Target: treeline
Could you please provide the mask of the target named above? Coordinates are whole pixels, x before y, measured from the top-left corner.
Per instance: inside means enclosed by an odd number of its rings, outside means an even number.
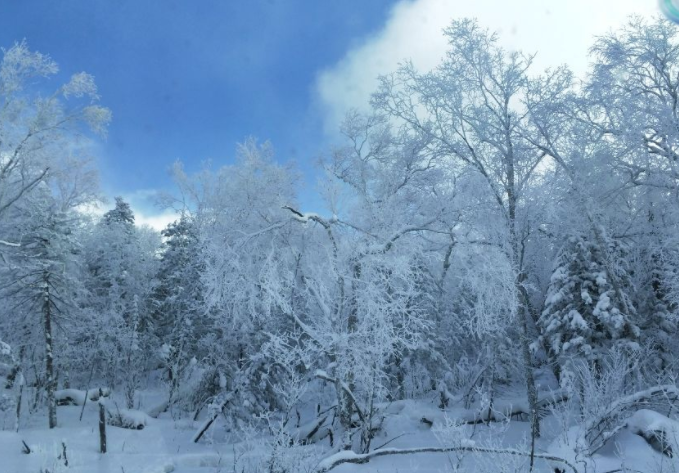
[[[56,73],[56,64],[20,43],[4,52],[0,76],[0,335],[12,350],[14,370],[25,378],[30,413],[49,406],[51,426],[57,425],[54,390],[70,386],[90,388],[93,379],[124,395],[130,408],[138,406],[137,391],[160,382],[167,388],[167,408],[175,414],[201,418],[224,412],[234,428],[253,421],[267,431],[310,442],[326,437],[340,447],[366,453],[378,428],[380,402],[435,395],[443,408],[452,402],[483,403],[490,413],[500,387],[523,383],[533,435],[538,436],[541,392],[559,386],[578,397],[584,379],[605,379],[608,366],[626,367],[618,377],[619,397],[674,379],[677,373],[677,304],[679,300],[679,45],[676,26],[668,22],[634,19],[616,32],[596,39],[590,52],[591,70],[581,81],[565,67],[536,72],[530,55],[502,49],[496,35],[470,20],[454,21],[445,32],[450,48],[437,69],[422,72],[408,63],[381,79],[367,113],[351,112],[341,127],[345,142],[322,158],[322,213],[308,213],[295,198],[300,180],[294,168],[277,164],[270,146],[248,141],[239,147],[237,164],[187,175],[179,164],[173,169],[178,189],[169,201],[182,215],[159,235],[135,225],[132,210],[122,199],[97,222],[81,210],[98,199],[95,171],[78,144],[90,131],[103,132],[111,114],[100,106],[92,77],[80,73],[47,98],[33,90],[36,79]],[[290,430],[300,405],[317,405],[318,416],[308,429]]]

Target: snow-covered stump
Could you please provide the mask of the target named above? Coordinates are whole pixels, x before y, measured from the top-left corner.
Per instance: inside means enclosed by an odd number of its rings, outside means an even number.
[[[54,392],[55,401],[58,406],[83,406],[86,400],[86,392],[74,389],[64,389],[62,390],[58,390]]]

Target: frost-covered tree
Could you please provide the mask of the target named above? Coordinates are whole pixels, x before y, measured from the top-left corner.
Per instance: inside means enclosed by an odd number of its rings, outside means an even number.
[[[71,361],[67,355],[65,337],[72,334],[72,320],[81,317],[82,287],[79,261],[81,218],[74,210],[77,206],[89,203],[98,198],[96,173],[85,153],[87,142],[80,138],[88,135],[88,130],[104,135],[111,113],[98,104],[99,99],[94,79],[86,73],[77,73],[66,83],[44,95],[52,87],[47,80],[57,74],[59,68],[48,56],[30,50],[24,41],[2,50],[0,65],[0,223],[0,284],[5,310],[1,322],[7,332],[8,341],[18,347],[14,356],[27,377],[31,366],[29,384],[31,389],[36,388],[34,406],[46,391],[50,427],[56,426],[56,409],[54,401],[58,372],[66,379]],[[39,367],[36,362],[37,357],[43,359]]]
[[[272,147],[267,143],[260,145],[250,139],[238,148],[236,164],[214,170],[206,169],[193,176],[186,175],[179,165],[175,169],[175,177],[192,216],[175,229],[179,233],[171,237],[167,263],[174,259],[189,259],[166,276],[189,278],[198,271],[199,281],[183,281],[185,290],[179,293],[170,287],[170,299],[161,296],[184,316],[194,324],[189,328],[182,319],[177,319],[174,336],[181,335],[187,328],[197,336],[202,324],[210,327],[201,342],[204,353],[199,367],[204,373],[193,393],[184,393],[195,409],[202,410],[213,401],[230,411],[234,424],[250,418],[252,413],[267,410],[276,405],[276,397],[267,378],[268,367],[252,359],[266,340],[266,332],[276,333],[292,323],[267,296],[267,280],[280,271],[286,272],[294,268],[294,238],[291,233],[289,212],[281,207],[295,202],[294,189],[296,175],[291,168],[274,163]],[[203,303],[196,309],[194,297],[200,298]]]
[[[108,383],[115,383],[122,373],[135,390],[150,354],[141,346],[149,343],[150,318],[147,301],[152,289],[157,266],[156,252],[160,244],[158,235],[134,224],[134,216],[128,204],[122,198],[117,198],[115,207],[106,213],[85,238],[83,253],[87,266],[86,286],[89,292],[87,306],[93,325],[83,328],[98,334],[94,348],[96,354],[90,360],[106,374]],[[83,339],[92,339],[92,335],[88,336],[83,335]]]
[[[566,69],[562,68],[545,75],[532,83],[528,100],[533,132],[529,139],[552,158],[556,173],[562,172],[572,190],[563,194],[561,209],[549,228],[551,234],[573,233],[573,226],[588,236],[588,242],[599,250],[606,276],[614,291],[622,313],[632,314],[635,305],[639,312],[638,323],[643,344],[664,351],[670,344],[665,334],[673,325],[663,287],[670,278],[658,276],[667,269],[667,252],[677,220],[676,207],[676,164],[674,159],[676,110],[676,27],[665,20],[648,21],[633,17],[625,27],[597,39],[592,50],[593,69],[581,88]],[[609,255],[608,234],[623,242],[631,255],[635,255],[634,271],[630,272],[638,289],[634,294],[627,291],[625,278],[619,279],[615,250]]]
[[[424,254],[429,246],[420,237],[424,235],[435,240],[439,234],[445,235],[456,222],[457,213],[454,203],[454,187],[444,179],[441,161],[427,149],[427,141],[407,130],[394,127],[384,115],[377,113],[363,115],[353,112],[348,114],[341,128],[345,141],[344,145],[333,150],[323,165],[329,177],[323,192],[334,215],[328,222],[338,238],[353,240],[362,245],[395,239],[380,259],[392,258],[392,251],[401,251],[401,240],[413,243],[413,252],[409,254],[412,276],[417,283],[418,305],[427,299],[427,313],[419,315],[434,322],[432,301],[436,283],[430,268],[432,262]],[[428,387],[443,371],[435,346],[440,340],[430,339],[429,345],[424,341],[413,350],[402,347],[393,354],[389,369],[395,382],[389,397],[404,399],[406,391]],[[414,365],[420,367],[417,380],[409,375],[415,371]],[[360,259],[360,247],[356,246],[357,254],[353,258]],[[346,231],[359,232],[351,237]]]
[[[26,343],[34,343],[42,339],[43,348],[37,352],[43,357],[44,365],[39,378],[33,381],[46,392],[49,424],[50,429],[57,426],[56,403],[54,393],[57,388],[57,375],[56,370],[58,362],[57,339],[79,316],[78,302],[81,298],[82,284],[78,277],[79,260],[77,256],[80,246],[74,238],[74,229],[77,223],[77,215],[61,212],[52,198],[44,184],[31,201],[27,200],[13,209],[27,213],[23,227],[19,229],[21,245],[12,256],[12,261],[5,276],[9,281],[3,288],[3,295],[13,306],[20,319],[6,320],[18,329],[17,340]]]
[[[625,261],[626,253],[623,247],[612,239],[608,241],[609,247],[604,250],[585,236],[573,236],[567,240],[557,257],[546,298],[545,307],[538,322],[539,327],[552,355],[557,359],[557,368],[568,366],[571,359],[583,359],[596,365],[610,348],[638,349],[639,330],[636,312],[627,312],[632,306],[632,288]],[[614,257],[618,281],[624,284],[619,292],[614,289],[609,278],[604,259]],[[621,293],[626,301],[617,300]]]
[[[653,350],[655,356],[648,357],[648,365],[662,374],[668,374],[674,369],[676,356],[678,347],[675,338],[677,327],[678,306],[674,287],[679,269],[679,257],[676,245],[671,237],[661,236],[652,231],[647,238],[643,238],[638,250],[638,256],[635,261],[637,268],[635,279],[637,286],[637,305],[639,314],[643,314],[639,321],[642,343]]]
[[[134,296],[141,297],[145,288],[149,286],[149,272],[153,256],[148,254],[143,254],[138,231],[134,224],[134,216],[127,202],[117,197],[115,207],[104,214],[101,220],[94,228],[85,249],[90,276],[88,283],[92,298],[91,305],[101,311],[112,312],[126,320],[130,317]]]
[[[532,231],[530,220],[532,203],[527,197],[536,177],[536,170],[547,154],[525,138],[529,122],[522,103],[528,92],[532,58],[516,51],[506,51],[499,44],[497,35],[489,32],[472,20],[456,20],[444,31],[450,45],[445,58],[436,70],[420,74],[409,62],[393,74],[383,77],[379,88],[372,101],[374,107],[401,123],[426,142],[434,155],[454,168],[460,166],[477,175],[483,186],[483,206],[494,207],[496,213],[492,225],[501,222],[505,232],[500,242],[513,264],[520,322],[520,336],[528,399],[531,406],[533,437],[539,434],[537,411],[537,394],[529,345],[532,340],[532,327],[535,314],[525,284],[529,277],[525,265],[525,243]]]
[[[589,115],[592,124],[604,133],[615,137],[621,148],[625,147],[626,151],[620,153],[616,162],[633,183],[675,191],[679,185],[679,139],[677,91],[679,87],[679,44],[676,25],[665,19],[645,20],[641,18],[631,18],[625,26],[614,32],[597,39],[592,49],[593,69],[587,88]]]
[[[0,63],[0,220],[4,219],[9,209],[23,198],[41,182],[53,183],[55,178],[60,178],[64,184],[68,171],[73,172],[74,155],[65,153],[64,149],[78,150],[77,137],[85,131],[83,125],[100,134],[104,133],[111,116],[110,111],[97,103],[99,98],[93,76],[83,72],[74,74],[67,83],[60,86],[52,94],[44,95],[40,93],[44,80],[53,76],[58,72],[58,65],[48,56],[30,50],[25,42],[20,42],[7,49],[2,49],[2,59]],[[87,187],[90,183],[84,182],[85,186],[76,190],[61,184],[61,190],[69,190],[71,203],[76,205],[93,196],[93,189]]]
[[[127,233],[132,233],[133,231],[135,220],[134,214],[129,204],[122,199],[122,197],[115,197],[115,207],[104,214],[102,218],[102,223],[108,227],[119,226],[124,229],[123,231]]]
[[[161,233],[165,239],[156,277],[156,283],[150,296],[149,330],[152,334],[157,348],[161,350],[163,362],[166,363],[168,380],[170,385],[170,405],[174,401],[186,370],[190,365],[192,359],[202,359],[209,356],[209,347],[204,347],[200,342],[212,328],[205,307],[205,289],[201,278],[204,268],[203,255],[200,249],[198,229],[194,220],[185,213],[180,219],[170,224]]]

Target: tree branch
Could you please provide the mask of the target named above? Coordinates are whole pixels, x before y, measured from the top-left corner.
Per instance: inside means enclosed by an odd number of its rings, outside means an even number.
[[[531,457],[531,452],[524,452],[512,449],[498,449],[468,446],[456,446],[454,447],[429,447],[406,449],[393,448],[378,450],[365,454],[359,454],[349,451],[342,451],[321,461],[317,467],[316,473],[326,473],[340,465],[346,463],[361,464],[369,462],[371,459],[382,456],[415,454],[424,453],[437,453],[460,452],[483,453],[522,456]],[[579,473],[574,465],[562,458],[554,456],[541,454],[533,454],[535,458],[540,458],[547,461],[562,463],[572,470],[573,473]]]

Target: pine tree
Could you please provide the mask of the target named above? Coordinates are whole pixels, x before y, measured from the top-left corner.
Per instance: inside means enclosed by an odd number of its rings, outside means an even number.
[[[55,338],[57,325],[62,329],[67,326],[65,322],[75,318],[77,309],[78,293],[82,287],[77,276],[78,260],[76,256],[79,246],[73,235],[73,230],[77,217],[61,211],[44,191],[25,210],[31,218],[25,220],[26,227],[22,229],[24,233],[21,246],[14,256],[11,271],[11,282],[4,296],[15,299],[25,315],[36,322],[24,326],[29,333],[24,334],[32,338],[36,336],[35,331],[41,330],[44,343],[44,361],[45,375],[44,386],[47,396],[49,427],[54,428],[57,424],[56,402],[54,393],[57,388],[56,368],[57,358]]]
[[[163,251],[156,278],[157,282],[151,297],[151,312],[150,321],[153,325],[152,330],[162,349],[170,383],[170,401],[173,402],[181,376],[193,356],[199,355],[200,346],[198,342],[208,331],[208,318],[203,316],[204,298],[204,289],[201,277],[204,266],[200,254],[198,233],[194,219],[183,214],[179,220],[169,224],[161,233],[165,238]]]
[[[134,225],[135,218],[128,204],[118,197],[115,208],[107,212],[100,221],[95,225],[85,243],[84,250],[88,271],[86,282],[89,293],[87,304],[98,324],[99,341],[96,348],[97,354],[94,358],[104,363],[103,369],[109,378],[107,382],[114,384],[123,370],[124,376],[134,386],[136,373],[131,373],[128,365],[132,362],[131,349],[135,344],[144,345],[148,343],[147,335],[141,328],[148,326],[148,299],[153,283],[157,261],[155,255],[156,247],[150,248],[145,238],[145,230],[138,228]],[[134,369],[142,369],[140,360],[134,359]]]
[[[103,223],[108,226],[115,225],[122,225],[130,231],[133,227],[135,222],[135,217],[129,203],[125,202],[122,197],[115,197],[115,208],[105,213],[102,219]]]
[[[646,260],[646,272],[639,300],[641,310],[645,315],[640,324],[642,332],[642,339],[657,352],[658,356],[656,360],[655,367],[663,371],[674,364],[677,345],[676,341],[677,319],[677,304],[672,301],[671,294],[671,281],[677,271],[674,261],[679,261],[677,249],[673,245],[666,248],[652,244],[642,250]]]
[[[635,322],[635,313],[625,313],[624,307],[633,308],[629,296],[631,284],[624,260],[624,249],[620,244],[607,238],[607,248],[602,249],[583,235],[569,238],[557,256],[546,299],[545,307],[538,322],[542,337],[558,364],[557,373],[573,359],[582,359],[597,364],[606,350],[614,346],[635,348],[640,332]],[[615,289],[606,273],[611,266],[616,272],[616,278],[625,286]],[[625,300],[620,300],[620,293]]]
[[[143,254],[139,244],[139,238],[134,223],[135,217],[128,203],[117,197],[115,208],[107,212],[94,229],[86,249],[87,258],[90,275],[88,285],[92,295],[91,305],[101,312],[112,312],[129,322],[133,308],[134,295],[141,297],[144,287],[148,287],[149,283],[144,267],[150,255]]]

